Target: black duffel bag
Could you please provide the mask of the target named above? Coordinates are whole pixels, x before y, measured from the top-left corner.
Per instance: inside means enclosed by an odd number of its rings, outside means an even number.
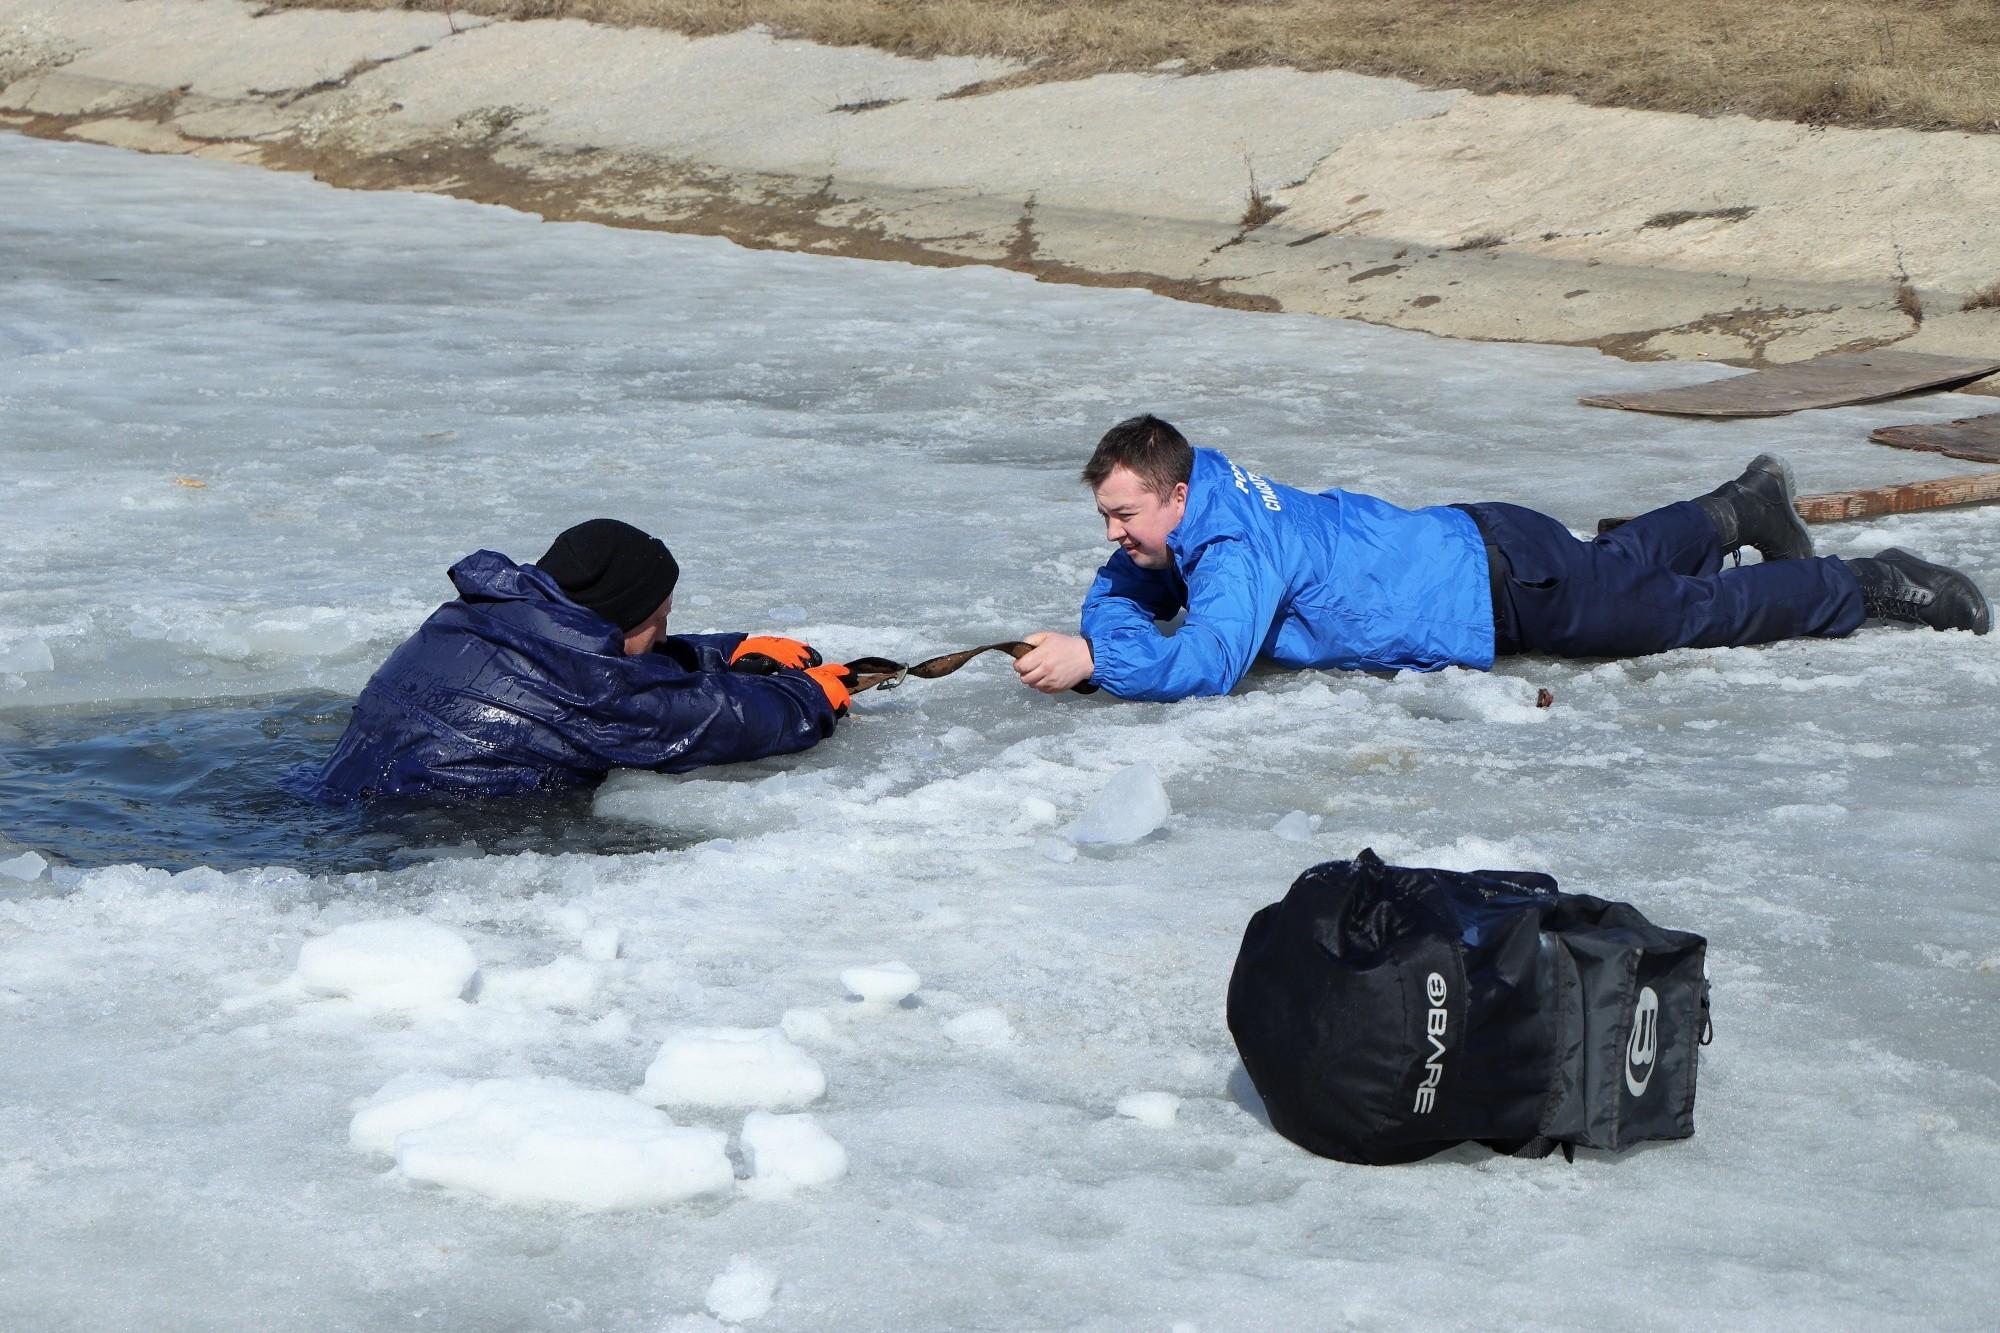
[[[1227,1023],[1276,1130],[1313,1153],[1353,1163],[1386,1164],[1414,1161],[1468,1140],[1527,1157],[1579,1146],[1615,1150],[1643,1141],[1692,1135],[1698,1048],[1707,1039],[1708,1003],[1702,936],[1657,928],[1632,906],[1558,891],[1553,877],[1531,872],[1462,872],[1388,866],[1367,849],[1354,860],[1316,865],[1297,878],[1284,899],[1257,912],[1246,931],[1228,989]]]

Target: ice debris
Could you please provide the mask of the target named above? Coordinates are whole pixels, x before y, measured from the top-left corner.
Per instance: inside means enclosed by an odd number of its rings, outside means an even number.
[[[807,1105],[821,1096],[827,1087],[824,1072],[815,1060],[776,1029],[714,1028],[687,1029],[668,1038],[650,1065],[636,1096],[652,1104],[777,1109]]]
[[[1141,1091],[1124,1095],[1116,1103],[1115,1110],[1117,1114],[1156,1128],[1169,1128],[1175,1124],[1181,1099],[1176,1095],[1161,1091]]]
[[[777,1287],[777,1278],[745,1255],[732,1257],[724,1271],[713,1280],[706,1293],[706,1304],[709,1311],[719,1319],[732,1323],[740,1323],[759,1318],[770,1310]]]
[[[477,960],[465,939],[448,928],[423,920],[389,919],[351,923],[307,942],[300,949],[295,975],[296,983],[308,994],[345,997],[370,1008],[389,1010],[416,1010],[459,999],[477,972]]]
[[[811,1113],[777,1114],[753,1110],[744,1121],[739,1142],[742,1155],[752,1174],[742,1187],[751,1197],[770,1198],[785,1197],[798,1189],[834,1183],[847,1173],[849,1159],[844,1148],[821,1128]]]
[[[360,1150],[393,1155],[401,1172],[411,1179],[463,1189],[510,1204],[559,1203],[600,1210],[657,1206],[732,1188],[735,1173],[726,1153],[726,1135],[716,1130],[676,1126],[665,1113],[621,1094],[583,1088],[559,1079],[456,1080],[416,1074],[391,1081],[359,1110],[350,1124],[350,1142]]]
[[[1138,841],[1164,825],[1171,813],[1171,803],[1157,773],[1151,764],[1143,761],[1127,767],[1114,774],[1082,814],[1064,833],[1076,844],[1122,844]]]
[[[915,992],[921,984],[920,974],[903,962],[893,961],[874,965],[853,967],[841,970],[840,981],[849,993],[860,998],[866,1004],[878,1006],[894,1005]]]

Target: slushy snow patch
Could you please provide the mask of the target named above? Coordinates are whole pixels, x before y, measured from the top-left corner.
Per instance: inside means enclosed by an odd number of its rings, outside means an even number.
[[[775,1029],[708,1028],[686,1030],[668,1038],[650,1065],[637,1096],[656,1105],[781,1108],[807,1105],[825,1093],[826,1077],[817,1062]]]
[[[599,1210],[651,1207],[729,1189],[735,1180],[723,1132],[676,1126],[664,1113],[621,1094],[582,1088],[561,1079],[468,1081],[406,1076],[385,1086],[353,1117],[349,1141],[363,1150],[393,1154],[402,1173],[411,1179],[464,1189],[510,1204],[558,1203]]]
[[[36,852],[30,850],[0,862],[0,875],[24,881],[31,881],[37,879],[47,867],[48,861]]]
[[[1181,1099],[1173,1094],[1161,1091],[1143,1091],[1127,1094],[1119,1099],[1115,1107],[1117,1114],[1153,1127],[1168,1128],[1175,1124]]]
[[[459,999],[479,968],[469,944],[453,930],[424,920],[391,919],[353,923],[302,944],[295,973],[296,982],[309,994],[346,997],[368,1007],[389,1010],[419,1009]]]
[[[959,1045],[984,1048],[992,1048],[1006,1045],[1012,1038],[1011,1025],[1003,1012],[995,1007],[968,1011],[946,1022],[942,1030],[948,1039]]]
[[[770,1310],[777,1287],[776,1277],[746,1256],[733,1256],[724,1271],[712,1281],[706,1295],[707,1309],[718,1318],[734,1324],[759,1318]]]
[[[598,926],[583,930],[580,940],[580,950],[584,958],[596,962],[610,962],[618,957],[620,946],[620,932],[616,926]]]
[[[1065,832],[1070,841],[1080,844],[1123,844],[1137,841],[1163,826],[1171,813],[1171,803],[1157,773],[1150,763],[1142,761],[1116,772],[1081,815]]]
[[[894,1005],[915,992],[921,984],[921,975],[905,963],[894,961],[875,965],[844,969],[840,974],[841,983],[852,994],[871,1005]]]
[[[821,1011],[803,1008],[793,1008],[785,1011],[780,1018],[780,1029],[786,1037],[794,1041],[830,1042],[835,1039],[835,1033],[830,1019]]]
[[[830,1184],[846,1175],[849,1161],[845,1149],[819,1126],[811,1114],[780,1115],[755,1110],[745,1118],[739,1141],[744,1159],[753,1175],[742,1187],[750,1196],[767,1198],[784,1197],[801,1188]]]

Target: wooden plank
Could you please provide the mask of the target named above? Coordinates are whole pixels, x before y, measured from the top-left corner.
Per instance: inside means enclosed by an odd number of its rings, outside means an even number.
[[[2000,501],[2000,471],[1854,490],[1795,497],[1795,507],[1804,521],[1810,524],[1834,522],[1891,514],[1909,513],[1941,508]],[[1630,517],[1601,518],[1596,527],[1599,536],[1629,521]]]
[[[1880,349],[1872,352],[1829,355],[1804,362],[1777,366],[1726,379],[1666,390],[1585,396],[1579,399],[1580,404],[1668,414],[1725,417],[1765,416],[1873,401],[1923,390],[1962,385],[2000,370],[2000,359],[1952,357]]]
[[[2000,413],[1958,419],[1945,423],[1905,425],[1878,428],[1869,435],[1872,441],[1898,448],[1935,452],[1951,457],[1989,463],[2000,463]]]

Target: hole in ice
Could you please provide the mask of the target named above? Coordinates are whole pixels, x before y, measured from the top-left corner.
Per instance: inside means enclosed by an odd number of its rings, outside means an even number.
[[[176,871],[204,865],[223,871],[282,864],[318,874],[386,870],[468,852],[627,853],[685,846],[699,840],[664,827],[593,818],[590,790],[476,804],[403,803],[334,811],[310,805],[278,790],[278,779],[292,764],[325,756],[345,727],[351,702],[333,694],[311,693],[253,699],[132,702],[0,712],[0,825],[9,840],[58,864],[82,868],[134,862]]]

